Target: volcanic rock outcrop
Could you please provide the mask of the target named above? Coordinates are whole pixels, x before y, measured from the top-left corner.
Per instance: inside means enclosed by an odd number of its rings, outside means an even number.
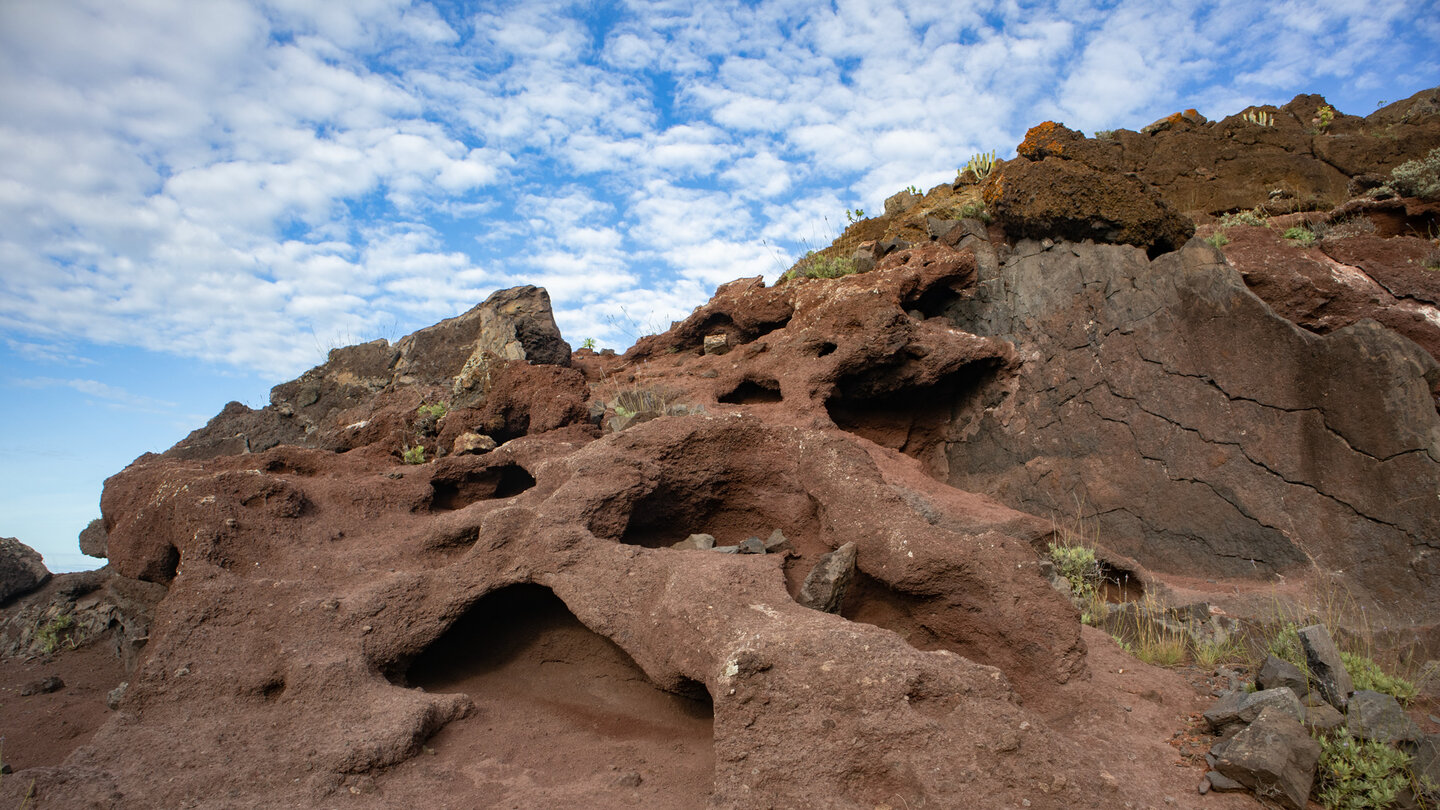
[[[955,220],[980,187],[961,183],[906,198],[846,233],[874,268],[840,278],[732,282],[665,334],[644,338],[624,356],[569,351],[538,288],[500,291],[469,312],[399,340],[338,349],[255,411],[235,403],[166,453],[145,455],[108,481],[87,547],[108,557],[107,593],[141,593],[145,621],[96,628],[135,643],[113,716],[61,762],[38,762],[0,784],[0,800],[32,793],[38,807],[268,806],[1039,807],[1193,806],[1203,768],[1176,768],[1170,741],[1204,705],[1180,678],[1129,659],[1053,587],[1040,556],[1062,519],[1093,521],[1109,553],[1155,572],[1254,583],[1283,578],[1337,581],[1389,622],[1434,643],[1440,478],[1439,364],[1404,324],[1297,304],[1279,314],[1256,295],[1265,255],[1294,248],[1265,242],[1237,261],[1195,238],[1157,167],[1120,177],[1149,137],[1153,155],[1218,131],[1183,116],[1109,146],[1053,126],[1037,133],[986,185],[998,221]],[[1372,241],[1318,248],[1379,278],[1395,300],[1430,306],[1429,276],[1394,271],[1400,247]],[[1109,184],[1126,209],[1039,192],[1058,171]],[[1396,121],[1373,117],[1412,147],[1428,138],[1418,95]],[[840,560],[845,587],[817,600],[804,586],[817,564]],[[1287,154],[1293,126],[1250,140],[1229,122],[1231,145]],[[1298,199],[1330,199],[1334,179],[1321,170]],[[1323,136],[1331,155],[1354,122],[1343,116]],[[1247,797],[1209,794],[1205,808],[1254,806]],[[1386,154],[1351,167],[1378,171],[1412,153]]]

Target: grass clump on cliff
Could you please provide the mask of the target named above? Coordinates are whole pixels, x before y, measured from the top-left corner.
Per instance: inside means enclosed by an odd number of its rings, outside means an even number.
[[[857,272],[856,264],[851,258],[837,256],[828,256],[815,251],[811,251],[780,278],[781,282],[799,278],[816,278],[831,279],[851,275]]]
[[[403,448],[402,455],[402,461],[407,464],[417,465],[425,463],[425,448],[422,444]]]

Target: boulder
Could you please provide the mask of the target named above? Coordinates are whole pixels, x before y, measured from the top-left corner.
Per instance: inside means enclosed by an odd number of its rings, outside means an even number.
[[[1249,788],[1259,796],[1271,799],[1291,810],[1305,810],[1320,752],[1320,746],[1298,721],[1283,711],[1267,706],[1252,723],[1230,740],[1217,744],[1215,770]]]
[[[1352,679],[1328,630],[1324,625],[1312,625],[1299,629],[1298,634],[1313,680],[1322,697],[1338,710],[1346,711],[1350,694],[1354,691]]]
[[[1346,724],[1346,717],[1329,704],[1321,700],[1318,705],[1306,705],[1304,721],[1305,726],[1313,732],[1327,732],[1332,731]]]
[[[728,336],[722,332],[705,336],[703,346],[703,353],[707,355],[722,355],[727,353],[730,349],[728,341]]]
[[[81,552],[89,556],[102,559],[106,558],[106,532],[102,518],[96,518],[90,522],[84,530],[79,534],[78,541]]]
[[[457,436],[452,444],[451,455],[458,455],[482,454],[492,451],[498,446],[496,441],[492,437],[468,431]]]
[[[1426,734],[1407,748],[1412,752],[1412,772],[1423,787],[1428,784],[1430,787],[1425,791],[1426,797],[1433,802],[1440,797],[1440,734]]]
[[[15,597],[31,592],[45,583],[50,577],[50,573],[44,564],[42,556],[32,548],[14,538],[0,537],[0,605]]]
[[[716,548],[716,540],[712,535],[700,533],[689,535],[686,539],[673,544],[671,548],[682,550],[708,550]]]
[[[1299,722],[1304,720],[1305,710],[1296,694],[1289,687],[1278,687],[1258,691],[1245,696],[1238,707],[1237,716],[1241,722],[1252,723],[1262,711],[1271,710],[1281,713]]]
[[[996,220],[1012,237],[1045,238],[1127,244],[1142,247],[1154,255],[1172,251],[1184,244],[1194,232],[1194,226],[1137,178],[1105,173],[1081,162],[1050,156],[1039,161],[1017,160],[1008,162],[987,181],[983,198]]]
[[[1240,690],[1233,690],[1225,693],[1202,714],[1203,718],[1212,731],[1218,732],[1230,725],[1241,723],[1240,711],[1245,699],[1250,695]]]
[[[1272,655],[1267,655],[1256,675],[1256,682],[1261,690],[1283,687],[1291,689],[1297,697],[1303,698],[1309,691],[1307,676],[1297,667],[1289,662]]]
[[[805,579],[797,599],[803,605],[812,609],[829,613],[840,613],[845,593],[854,577],[857,549],[853,542],[848,542],[838,548],[822,556]]]
[[[1368,690],[1356,690],[1349,697],[1345,726],[1352,736],[1387,743],[1419,741],[1422,737],[1420,729],[1408,716],[1393,696]]]

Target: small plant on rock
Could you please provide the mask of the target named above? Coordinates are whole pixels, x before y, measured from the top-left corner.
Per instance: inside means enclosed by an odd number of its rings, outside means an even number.
[[[1265,215],[1260,206],[1250,210],[1227,213],[1221,216],[1220,227],[1230,227],[1239,225],[1262,226],[1266,225]]]
[[[1100,130],[1095,132],[1094,138],[1100,140],[1113,140],[1115,130]]]
[[[857,273],[855,262],[850,258],[838,256],[828,256],[811,251],[780,278],[781,282],[798,278],[814,278],[833,279]]]
[[[402,459],[404,463],[409,464],[416,465],[425,463],[425,449],[423,445],[414,445],[416,446],[405,447],[402,452]]]
[[[1342,651],[1340,655],[1356,689],[1363,689],[1391,695],[1402,703],[1408,703],[1419,693],[1415,684],[1401,677],[1387,673],[1372,659],[1363,655]]]
[[[1392,170],[1390,180],[1377,191],[1383,190],[1399,196],[1436,200],[1440,200],[1440,148],[1435,148],[1424,158],[1406,162]]]
[[[1312,122],[1322,131],[1334,122],[1335,115],[1335,111],[1333,107],[1329,105],[1323,105],[1317,109],[1316,116]]]
[[[959,218],[964,219],[976,219],[987,224],[991,222],[992,217],[986,206],[982,203],[978,202],[972,202],[962,206],[959,210]]]
[[[990,152],[976,154],[969,159],[966,164],[957,174],[963,175],[966,171],[970,173],[979,181],[987,180],[992,171],[997,160],[995,150]]]
[[[1217,231],[1204,240],[1217,249],[1222,248],[1231,241],[1224,231]]]
[[[855,209],[847,209],[846,212],[847,221],[851,224],[861,221],[865,218],[865,209],[857,208]]]
[[[39,628],[36,633],[36,643],[42,654],[47,655],[53,654],[60,646],[66,636],[66,632],[74,626],[74,619],[69,613],[61,613]]]
[[[580,348],[594,351],[596,347],[596,342],[594,338],[586,338],[581,343]]]
[[[1334,737],[1321,736],[1317,738],[1321,748],[1314,793],[1316,800],[1330,810],[1361,810],[1387,808],[1394,806],[1402,791],[1410,783],[1411,756],[1385,743],[1354,738],[1342,728]]]
[[[1247,122],[1262,127],[1274,127],[1274,119],[1273,114],[1262,110],[1247,110],[1242,115],[1242,119]]]
[[[905,190],[909,193],[916,196],[923,196],[920,190],[914,184],[906,186]]]
[[[1317,240],[1315,233],[1308,228],[1300,226],[1295,226],[1286,230],[1282,235],[1284,239],[1294,241],[1304,247],[1312,246]]]

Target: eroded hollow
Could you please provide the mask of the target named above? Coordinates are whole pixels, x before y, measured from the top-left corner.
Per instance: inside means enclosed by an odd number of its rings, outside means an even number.
[[[698,532],[715,536],[718,545],[737,545],[751,535],[765,540],[777,528],[797,545],[812,540],[818,533],[815,506],[808,494],[780,476],[755,475],[758,470],[709,470],[699,475],[681,475],[663,480],[655,489],[639,498],[630,508],[619,542],[651,548],[666,548]]]
[[[987,392],[1000,366],[999,360],[984,360],[967,365],[934,383],[924,385],[892,384],[865,374],[843,379],[826,402],[827,413],[841,429],[917,459],[932,476],[943,481],[948,479],[948,451],[954,424],[964,421],[964,413],[986,407]],[[891,373],[892,377],[903,378],[903,373]]]
[[[749,405],[782,402],[782,397],[779,382],[771,378],[764,378],[752,379],[746,378],[730,391],[718,397],[719,403]]]
[[[508,462],[503,464],[472,470],[466,470],[435,478],[431,483],[432,489],[431,508],[435,511],[452,511],[483,500],[507,498],[524,492],[536,484],[534,477],[519,464]]]
[[[713,780],[713,707],[704,686],[690,681],[679,686],[680,695],[658,689],[622,649],[582,624],[552,591],[539,585],[514,585],[485,595],[399,674],[391,674],[396,683],[436,692],[464,692],[478,709],[466,718],[449,724],[426,743],[443,764],[453,762],[474,778],[495,779],[497,792],[489,806],[505,806],[506,773],[530,772],[565,795],[625,793],[630,806],[705,807]],[[617,779],[627,771],[641,774],[640,786],[617,786]]]

